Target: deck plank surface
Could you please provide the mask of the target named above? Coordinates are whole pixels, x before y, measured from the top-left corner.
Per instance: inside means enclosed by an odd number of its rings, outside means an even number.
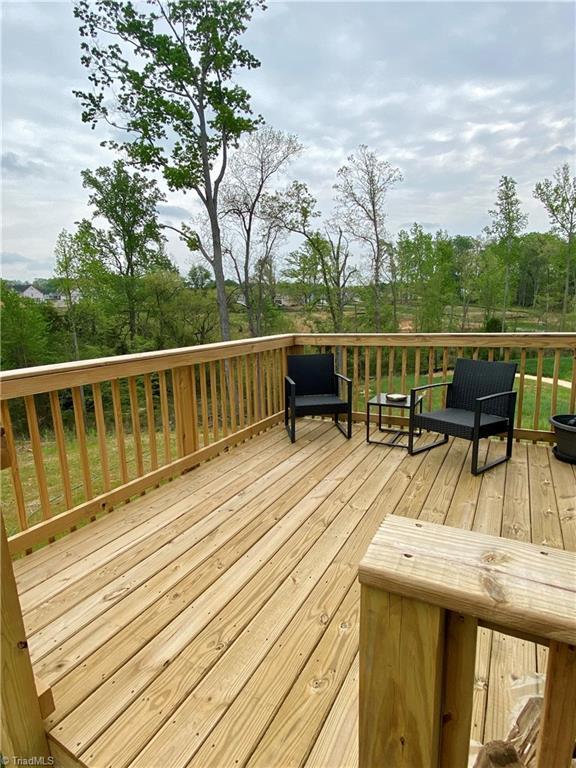
[[[36,675],[52,685],[56,708],[47,720],[51,739],[70,763],[96,768],[141,768],[155,765],[185,768],[261,767],[357,768],[358,610],[357,566],[383,518],[391,513],[524,541],[576,550],[576,479],[573,468],[556,461],[546,446],[516,443],[512,460],[476,478],[470,474],[470,443],[458,440],[411,458],[405,451],[365,444],[363,426],[356,426],[349,442],[327,422],[302,420],[294,446],[278,426],[14,564]],[[545,668],[546,649],[481,628],[476,661],[472,738],[479,741],[506,736],[515,679]],[[479,461],[502,455],[504,444],[493,440]]]

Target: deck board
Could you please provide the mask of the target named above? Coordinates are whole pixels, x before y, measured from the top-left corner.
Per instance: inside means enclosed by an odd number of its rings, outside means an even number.
[[[470,444],[459,440],[411,458],[403,450],[366,445],[362,425],[348,442],[327,422],[303,420],[294,446],[278,426],[15,564],[35,674],[52,684],[56,708],[47,720],[51,739],[70,763],[96,768],[142,768],[150,765],[195,768],[247,765],[257,767],[356,768],[358,602],[357,565],[383,518],[391,513],[557,547],[576,548],[576,483],[573,468],[555,461],[547,447],[517,443],[512,460],[476,478],[469,473]],[[508,725],[512,680],[530,672],[543,671],[546,649],[481,629],[477,651],[472,739],[503,738]],[[503,454],[503,443],[489,443],[488,459]]]

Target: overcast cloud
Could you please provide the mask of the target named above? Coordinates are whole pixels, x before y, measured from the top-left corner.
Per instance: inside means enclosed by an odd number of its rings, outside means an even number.
[[[253,107],[275,128],[298,134],[306,149],[289,174],[307,183],[325,214],[330,212],[336,170],[361,142],[403,171],[404,181],[390,194],[388,226],[392,234],[418,220],[432,230],[441,227],[450,233],[478,234],[489,221],[487,210],[493,205],[500,175],[513,175],[532,230],[546,231],[548,223],[541,205],[531,196],[534,184],[567,160],[574,166],[575,60],[575,5],[570,2],[292,2],[272,4],[255,18],[246,36],[246,44],[261,61],[261,69],[240,74],[242,82],[253,95]],[[3,269],[5,278],[26,279],[51,274],[56,234],[88,213],[79,171],[111,163],[115,156],[98,145],[107,136],[104,127],[93,131],[81,122],[80,106],[71,89],[86,87],[86,74],[79,62],[79,40],[70,2],[4,2],[2,9],[3,115],[2,119]],[[197,208],[192,196],[170,194],[161,209],[162,218],[173,223]],[[170,252],[181,268],[188,268],[192,258],[178,239],[170,239]]]

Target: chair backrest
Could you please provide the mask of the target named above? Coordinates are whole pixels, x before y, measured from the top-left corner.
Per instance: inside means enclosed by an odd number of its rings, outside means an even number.
[[[487,361],[458,358],[456,362],[452,384],[447,400],[447,407],[474,410],[476,398],[505,391],[512,391],[514,384],[517,363]],[[507,417],[508,401],[504,398],[487,402],[483,407],[483,411],[490,414]]]
[[[296,395],[337,394],[337,389],[334,373],[334,356],[331,352],[326,354],[294,355],[287,355],[287,368],[288,376],[296,383]]]

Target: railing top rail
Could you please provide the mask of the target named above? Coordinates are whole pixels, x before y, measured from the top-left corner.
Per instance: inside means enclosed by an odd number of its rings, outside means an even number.
[[[192,364],[232,358],[236,356],[292,346],[294,337],[290,334],[279,335],[141,353],[76,361],[57,364],[10,370],[0,373],[0,400],[7,400],[12,398],[48,392],[64,388],[107,381],[117,378],[144,374]]]
[[[466,614],[506,629],[528,633],[534,636],[571,644],[576,643],[576,555],[570,552],[389,515],[381,526],[359,567],[359,582],[450,610]]]
[[[355,333],[341,334],[295,334],[293,344],[300,345],[311,344],[353,346],[361,345],[365,346],[446,347],[461,347],[465,348],[476,347],[488,348],[487,347],[571,349],[576,350],[576,333],[567,332],[557,333],[545,332],[527,333],[427,333],[361,334]]]
[[[231,358],[245,354],[306,344],[321,345],[455,348],[492,347],[552,349],[568,349],[576,352],[576,333],[513,333],[495,334],[439,333],[417,334],[409,333],[387,334],[286,334],[126,355],[76,361],[64,363],[11,370],[0,373],[0,400],[54,391],[58,389],[96,383],[133,375],[139,375],[197,363]]]

